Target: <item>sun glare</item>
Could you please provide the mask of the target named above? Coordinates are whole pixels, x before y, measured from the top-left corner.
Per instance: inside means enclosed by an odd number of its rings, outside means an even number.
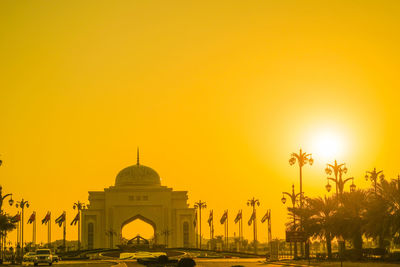
[[[312,153],[317,157],[323,160],[333,160],[342,156],[343,156],[344,139],[338,134],[332,131],[321,131],[315,136],[313,140],[311,140],[312,144]]]

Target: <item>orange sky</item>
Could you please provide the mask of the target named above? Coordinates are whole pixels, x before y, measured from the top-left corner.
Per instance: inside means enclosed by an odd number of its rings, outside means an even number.
[[[349,176],[354,176],[357,186],[365,188],[369,185],[363,178],[366,170],[383,169],[388,178],[395,178],[400,170],[398,166],[400,100],[398,71],[400,67],[400,1],[99,1],[40,1],[22,2],[5,0],[0,3],[0,156],[4,163],[0,168],[0,181],[5,193],[12,192],[16,201],[23,197],[32,203],[26,213],[36,210],[41,220],[49,209],[57,216],[66,209],[69,222],[73,216],[72,204],[78,200],[87,202],[88,190],[100,190],[113,184],[119,170],[136,162],[136,147],[141,146],[141,163],[155,169],[161,175],[163,184],[178,190],[188,190],[191,205],[199,199],[205,201],[219,219],[225,209],[229,209],[232,218],[238,209],[243,209],[246,223],[251,213],[245,202],[253,196],[260,200],[259,218],[271,207],[273,237],[283,237],[287,211],[280,201],[282,191],[289,191],[293,182],[298,189],[298,168],[288,165],[289,154],[301,148],[314,155],[315,164],[304,168],[304,191],[311,196],[325,194],[326,177],[323,171],[326,163],[335,160],[348,163]],[[46,240],[46,227],[38,226],[38,240]],[[259,225],[259,239],[264,242],[266,238],[265,225]],[[53,225],[53,238],[61,239],[61,230]],[[76,238],[76,228],[69,227],[67,239]],[[246,237],[251,238],[251,227],[244,227]],[[205,215],[203,219],[204,236],[208,238]],[[30,240],[31,227],[26,227],[25,237]],[[4,207],[7,212],[14,214],[17,208]],[[218,223],[216,234],[223,234],[223,228]],[[231,234],[238,229],[231,224]]]

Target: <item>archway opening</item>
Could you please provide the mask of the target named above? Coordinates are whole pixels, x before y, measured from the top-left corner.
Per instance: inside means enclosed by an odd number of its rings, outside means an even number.
[[[122,238],[127,241],[131,240],[133,238],[137,237],[138,235],[145,239],[151,241],[154,239],[155,231],[154,226],[147,222],[139,218],[137,218],[132,221],[124,225],[122,229]]]

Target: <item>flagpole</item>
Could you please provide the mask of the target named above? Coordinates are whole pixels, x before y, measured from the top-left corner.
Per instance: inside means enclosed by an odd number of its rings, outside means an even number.
[[[268,234],[269,242],[273,241],[272,240],[272,229],[271,222],[272,218],[271,209],[269,211],[268,229]]]
[[[20,245],[20,220],[18,221],[17,234],[17,245]]]
[[[64,220],[63,225],[64,223],[63,228],[63,249],[65,253],[66,249],[66,213],[64,210]]]
[[[229,227],[228,213],[228,209],[227,212],[227,221],[226,219],[227,223],[227,247],[229,251],[229,233],[228,228],[229,230],[228,225]]]
[[[33,214],[34,212],[33,228],[33,233],[32,242],[35,249],[36,247],[36,213],[34,210]]]
[[[252,212],[253,210],[252,216],[249,221],[249,227],[253,222],[253,230],[254,254],[257,254],[257,230],[256,211],[256,205],[259,206],[260,204],[259,200],[253,197],[252,199],[248,200],[247,205],[252,207]]]
[[[197,217],[198,217],[197,210],[195,215],[196,217],[195,221],[196,219],[196,223],[195,227],[196,227],[195,231],[196,233],[195,235],[196,239],[195,237],[196,241],[196,248],[198,248],[198,228]]]
[[[17,234],[17,247],[20,243],[20,220],[18,221]]]
[[[270,249],[270,257],[272,254],[272,248],[271,244],[272,238],[271,220],[272,216],[271,211],[271,209],[269,209],[268,227],[268,241]]]
[[[254,220],[253,222],[254,226],[253,224],[254,228],[254,237],[255,243],[254,241],[255,250],[255,254],[257,254],[257,226],[256,213],[255,206],[254,209]]]
[[[210,246],[209,248],[211,249],[212,235],[212,221],[213,217],[212,219],[211,215],[213,211],[211,210],[209,218],[209,222],[210,232],[210,244],[209,242]]]
[[[241,240],[241,221],[240,216],[238,222],[238,226],[239,230],[238,228],[239,242],[239,248],[238,248],[240,252]],[[241,210],[239,210],[239,213],[241,213]],[[236,221],[235,222],[236,224]]]
[[[214,219],[213,218],[215,217],[212,217],[211,226],[211,240],[215,239],[214,238]]]
[[[49,219],[47,223],[48,223],[48,248],[51,248],[51,212],[49,212]]]
[[[212,219],[212,239],[214,239],[214,219],[213,221],[214,216]]]
[[[81,218],[80,210],[78,210],[79,217],[78,222],[78,249],[80,252],[81,244],[81,240],[80,229],[81,223],[80,216]]]
[[[225,217],[224,226],[224,239],[225,251],[226,249],[226,237],[227,233],[226,226],[226,219]],[[226,213],[226,211],[224,211],[224,216]]]
[[[228,229],[228,209],[226,212],[227,216],[226,217],[226,249],[229,250],[228,243],[229,242],[228,239],[228,232],[229,234]]]
[[[243,230],[243,215],[242,213],[241,222],[241,233],[242,243],[244,241]]]
[[[224,226],[224,237],[225,249],[226,251],[226,238],[227,234],[226,223],[226,219],[225,217]],[[225,213],[226,215],[226,210]]]
[[[22,223],[21,218],[23,217],[20,217],[20,230],[19,235],[20,233],[19,241],[20,239],[19,243],[20,241],[20,246],[22,249]]]
[[[197,210],[195,214],[196,218],[195,219],[196,223],[195,228],[196,228],[195,230],[195,234],[196,248],[198,248],[198,224],[197,219],[198,217]]]

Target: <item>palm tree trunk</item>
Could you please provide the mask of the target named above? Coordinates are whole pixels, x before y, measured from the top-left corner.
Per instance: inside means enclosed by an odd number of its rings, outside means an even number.
[[[355,251],[355,255],[354,255],[356,260],[358,260],[362,258],[362,244],[363,244],[361,232],[360,230],[359,230],[354,233],[353,242],[354,247]]]
[[[382,232],[378,237],[379,247],[380,249],[384,249],[384,235]]]
[[[330,233],[326,233],[325,238],[326,236],[326,242],[328,257],[328,259],[331,259],[332,257],[331,239],[331,237]]]

